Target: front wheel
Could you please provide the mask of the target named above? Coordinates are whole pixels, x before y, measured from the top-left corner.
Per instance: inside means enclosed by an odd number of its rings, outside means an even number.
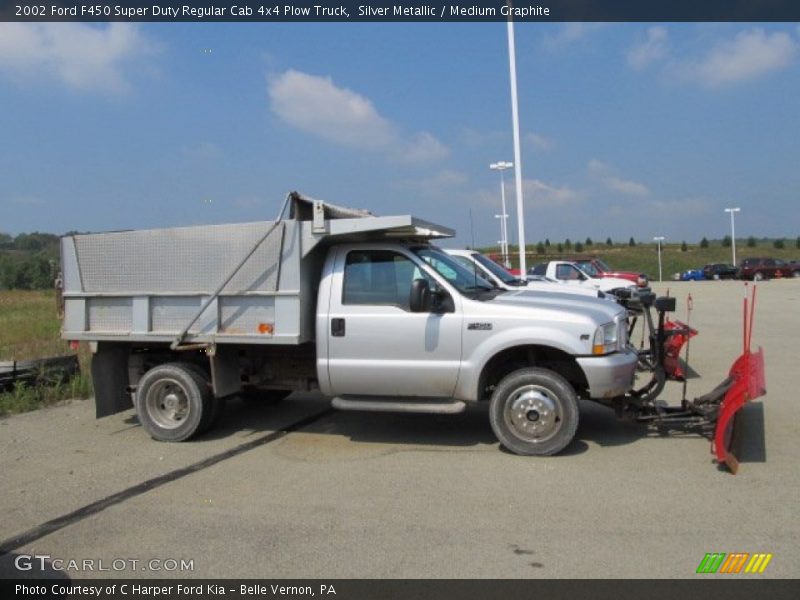
[[[491,399],[489,412],[492,429],[503,446],[515,454],[524,455],[553,455],[565,448],[573,439],[578,426],[579,416],[578,401],[574,389],[563,377],[552,371],[540,368],[525,368],[508,374],[496,387]]]
[[[765,279],[764,275],[760,272],[756,272],[753,277],[753,281],[761,281]]]

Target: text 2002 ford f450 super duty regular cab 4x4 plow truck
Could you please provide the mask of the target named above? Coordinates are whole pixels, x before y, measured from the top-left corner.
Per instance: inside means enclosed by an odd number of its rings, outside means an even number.
[[[726,450],[731,418],[744,401],[744,392],[734,398],[731,391],[744,385],[750,399],[763,389],[763,358],[746,350],[726,382],[704,398],[683,402],[681,407],[666,408],[645,395],[631,394],[640,354],[627,342],[627,309],[611,299],[566,294],[502,290],[488,283],[433,245],[430,240],[454,235],[452,230],[409,216],[381,217],[289,193],[276,221],[75,235],[62,238],[64,339],[93,342],[92,372],[98,418],[135,406],[141,425],[157,441],[183,441],[211,427],[221,398],[255,389],[279,398],[295,390],[319,389],[340,410],[458,413],[469,403],[488,403],[491,427],[505,448],[523,455],[551,455],[564,449],[575,436],[579,418],[578,399],[591,399],[616,409],[619,414],[654,423],[679,422],[713,429],[717,458],[735,468],[735,460]]]

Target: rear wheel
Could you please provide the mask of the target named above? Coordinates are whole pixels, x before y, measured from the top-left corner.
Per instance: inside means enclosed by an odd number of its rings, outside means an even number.
[[[792,276],[795,278],[800,278],[800,270],[795,270],[794,272],[793,270]]]
[[[168,363],[151,368],[139,382],[135,397],[135,406],[140,422],[146,431],[156,440],[174,442],[184,441],[208,428],[216,413],[216,400],[206,379],[199,368],[186,363]]]
[[[502,445],[510,451],[520,455],[553,455],[565,448],[573,439],[578,426],[579,414],[577,397],[573,388],[563,377],[549,370],[540,368],[525,368],[507,375],[496,387],[492,396],[489,413],[491,426]]]

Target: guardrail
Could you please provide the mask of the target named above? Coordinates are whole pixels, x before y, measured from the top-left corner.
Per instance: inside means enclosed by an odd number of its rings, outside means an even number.
[[[17,382],[34,383],[57,383],[65,380],[79,372],[79,363],[76,355],[61,356],[19,361],[0,361],[0,391],[11,389]]]

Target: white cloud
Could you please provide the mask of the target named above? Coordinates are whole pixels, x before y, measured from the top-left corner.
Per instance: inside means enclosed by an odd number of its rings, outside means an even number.
[[[547,34],[543,39],[543,45],[546,49],[555,50],[573,43],[586,37],[588,34],[601,28],[603,24],[599,23],[591,23],[569,22],[563,25],[556,34]]]
[[[432,135],[426,132],[422,132],[413,136],[401,144],[398,157],[407,162],[422,162],[439,160],[448,156],[449,150],[445,145]]]
[[[561,186],[548,184],[538,179],[524,179],[522,183],[524,202],[526,206],[536,206],[540,207],[549,206],[562,206],[579,202],[584,199],[584,194],[566,185]],[[513,186],[509,183],[505,184],[512,189],[506,191],[506,197],[509,198],[509,192],[513,193]]]
[[[19,81],[46,79],[54,78],[67,87],[82,91],[97,91],[119,93],[128,91],[131,85],[124,71],[126,65],[137,58],[153,54],[159,48],[152,41],[143,36],[134,24],[112,23],[104,28],[81,23],[0,23],[0,71]]]
[[[366,150],[382,150],[401,160],[416,162],[441,159],[449,153],[448,148],[428,132],[421,132],[414,135],[402,135],[394,124],[380,114],[369,99],[349,89],[337,86],[331,78],[312,75],[294,70],[289,70],[268,80],[268,91],[272,109],[277,116],[290,125],[333,143]]]
[[[657,26],[648,29],[646,40],[635,46],[628,52],[627,59],[629,66],[637,70],[644,69],[653,63],[663,59],[669,54],[668,43],[668,33],[665,27]]]
[[[552,149],[555,145],[553,140],[542,135],[534,132],[529,132],[523,136],[523,139],[537,148],[544,151],[548,151]]]
[[[623,179],[615,175],[612,168],[608,164],[596,159],[590,159],[588,166],[588,170],[591,176],[599,181],[607,188],[615,192],[630,196],[636,196],[641,197],[649,195],[650,191],[646,185],[636,181]]]
[[[722,41],[709,50],[705,57],[699,60],[691,60],[673,65],[669,73],[678,80],[695,81],[706,87],[712,88],[735,84],[755,79],[767,73],[785,68],[791,64],[798,50],[798,42],[786,32],[776,32],[769,34],[759,27],[751,30],[739,32],[733,39]]]

